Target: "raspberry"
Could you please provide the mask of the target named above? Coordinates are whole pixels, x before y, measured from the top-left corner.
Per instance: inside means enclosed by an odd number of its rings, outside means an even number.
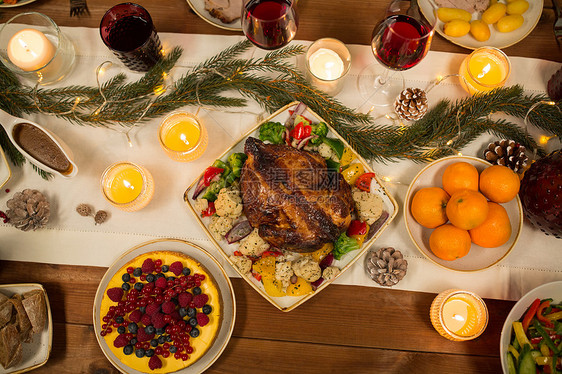
[[[171,301],[167,301],[162,304],[162,312],[166,314],[171,314],[175,309],[175,304]]]
[[[152,259],[148,258],[143,263],[141,267],[143,273],[148,274],[152,273],[155,269],[155,267],[156,267],[154,262]]]
[[[191,293],[185,292],[183,292],[178,295],[178,300],[180,307],[187,307],[192,300],[193,299],[193,295]]]
[[[204,326],[209,323],[209,318],[206,314],[202,313],[198,313],[196,316],[197,321],[199,326]]]
[[[146,326],[150,324],[151,322],[151,316],[148,314],[144,314],[141,319],[142,324],[144,324]]]
[[[159,305],[155,303],[147,305],[146,310],[146,315],[147,313],[150,317],[151,316],[155,313],[160,311],[160,305]]]
[[[121,301],[122,298],[124,293],[123,289],[120,287],[116,287],[107,290],[107,295],[112,301],[117,302]]]
[[[138,308],[130,313],[129,317],[128,317],[131,322],[133,322],[137,323],[141,321],[142,315],[142,314]]]
[[[195,307],[197,308],[201,308],[206,304],[209,299],[209,297],[205,294],[202,294],[194,296],[193,301]]]
[[[125,346],[129,343],[128,339],[123,335],[118,335],[116,339],[115,339],[113,343],[115,348],[121,348]]]
[[[153,334],[148,334],[146,333],[144,328],[139,328],[137,334],[137,338],[138,342],[144,342],[149,341],[153,339],[155,335]]]
[[[166,288],[167,286],[167,282],[165,278],[166,277],[160,277],[162,278],[158,278],[155,282],[155,286],[161,288]]]
[[[153,355],[150,359],[148,364],[150,369],[153,370],[157,369],[162,368],[162,364],[161,360],[156,356],[158,355]]]
[[[182,275],[183,267],[183,266],[181,262],[177,261],[173,263],[172,263],[169,268],[169,271],[173,272],[176,276],[179,276],[181,273]]]
[[[151,318],[152,325],[157,329],[163,328],[166,324],[165,320],[164,319],[164,314],[157,312],[158,313],[154,313]]]
[[[182,318],[177,310],[174,310],[170,315],[172,319],[172,320],[177,321],[182,319]]]

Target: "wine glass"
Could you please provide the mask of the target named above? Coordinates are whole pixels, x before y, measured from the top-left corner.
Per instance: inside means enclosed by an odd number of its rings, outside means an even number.
[[[288,44],[295,36],[298,25],[298,18],[296,10],[296,0],[243,0],[242,9],[242,29],[247,38],[258,47],[267,50],[274,50],[282,47]]]
[[[410,69],[419,63],[426,55],[430,48],[431,41],[434,34],[436,18],[434,14],[429,14],[427,17],[421,13],[417,5],[417,1],[392,0],[386,11],[385,18],[377,24],[373,31],[371,45],[375,57],[378,62],[367,66],[360,74],[358,78],[358,87],[361,94],[368,103],[374,106],[385,106],[392,105],[397,97],[404,88],[404,80],[399,71]],[[390,76],[391,71],[396,72]]]

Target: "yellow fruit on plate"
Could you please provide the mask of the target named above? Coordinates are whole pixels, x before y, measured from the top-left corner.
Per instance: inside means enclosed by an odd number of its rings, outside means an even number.
[[[490,31],[488,24],[484,22],[481,20],[475,20],[470,23],[470,32],[473,37],[478,41],[482,41],[480,42],[486,41],[489,39],[491,34]]]
[[[286,295],[291,296],[301,296],[306,295],[312,292],[313,292],[313,290],[311,284],[304,279],[300,277],[298,277],[296,283],[293,284],[293,283],[288,286],[286,291]]]
[[[442,7],[437,9],[437,16],[439,20],[445,23],[457,19],[463,20],[467,22],[471,20],[472,16],[469,12],[463,9],[446,7]]]
[[[279,297],[286,296],[286,294],[283,290],[283,287],[281,281],[277,280],[278,279],[267,277],[262,278],[262,280],[265,290],[268,295],[274,297]]]
[[[259,274],[263,278],[269,277],[270,278],[274,278],[275,272],[275,256],[266,256],[256,261],[252,266],[252,272]]]
[[[446,213],[449,220],[454,226],[464,230],[470,230],[482,224],[485,220],[488,214],[488,203],[485,197],[480,192],[469,190],[461,190],[453,194],[447,204]]]
[[[529,7],[529,3],[527,1],[523,0],[515,0],[507,4],[507,8],[506,10],[508,15],[521,15],[527,11]]]
[[[450,197],[444,190],[438,187],[427,187],[417,191],[412,199],[410,210],[413,217],[419,224],[427,228],[435,228],[447,222],[447,218],[445,210]]]
[[[499,247],[507,242],[511,236],[511,226],[508,214],[504,207],[494,202],[488,202],[488,215],[485,221],[480,225],[473,229],[469,230],[469,232],[472,242],[482,247],[489,248]]]
[[[519,191],[520,187],[520,180],[517,174],[507,167],[500,165],[492,165],[484,170],[480,175],[479,187],[482,194],[492,201],[498,203],[506,203],[515,198]]]
[[[469,33],[470,29],[470,24],[468,21],[457,19],[451,21],[444,24],[443,29],[444,33],[449,36],[454,37],[461,37]]]
[[[493,24],[497,22],[505,15],[507,10],[507,6],[505,4],[501,3],[497,3],[492,5],[485,11],[484,11],[481,17],[482,21],[483,21],[488,24]]]
[[[516,14],[508,15],[503,17],[497,22],[496,27],[498,31],[505,33],[513,31],[522,26],[524,22],[523,16]]]
[[[475,191],[478,191],[478,177],[479,179],[478,170],[473,165],[467,162],[455,162],[447,167],[444,171],[442,178],[443,189],[450,195],[451,195],[460,190],[467,189]]]
[[[313,252],[305,254],[303,255],[307,255],[312,256],[312,257],[316,262],[320,262],[323,258],[333,250],[333,243],[326,243],[319,249]]]
[[[441,259],[451,261],[466,256],[469,252],[471,245],[470,235],[469,235],[468,231],[458,228],[450,224],[446,224],[436,228],[431,234],[429,240],[429,246],[434,255]]]

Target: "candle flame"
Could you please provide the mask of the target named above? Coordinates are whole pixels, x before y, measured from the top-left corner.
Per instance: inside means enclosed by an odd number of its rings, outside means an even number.
[[[489,62],[482,70],[477,76],[480,79],[484,77],[491,69],[491,66]]]
[[[456,314],[455,314],[451,317],[454,319],[458,321],[462,321],[461,322],[465,321],[465,319],[462,315]]]
[[[182,133],[180,136],[180,140],[184,143],[189,146],[190,144],[189,140],[188,140],[186,135]]]
[[[134,185],[133,185],[127,180],[123,180],[123,183],[125,187],[130,189],[133,190],[135,189]]]

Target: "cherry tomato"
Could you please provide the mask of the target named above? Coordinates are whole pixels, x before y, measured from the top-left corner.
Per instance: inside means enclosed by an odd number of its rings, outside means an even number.
[[[208,203],[208,207],[205,211],[201,212],[202,217],[209,217],[216,213],[214,202],[210,202]]]
[[[355,183],[355,186],[361,190],[368,192],[370,191],[371,182],[374,177],[375,177],[375,173],[365,173],[358,177],[358,178]]]

